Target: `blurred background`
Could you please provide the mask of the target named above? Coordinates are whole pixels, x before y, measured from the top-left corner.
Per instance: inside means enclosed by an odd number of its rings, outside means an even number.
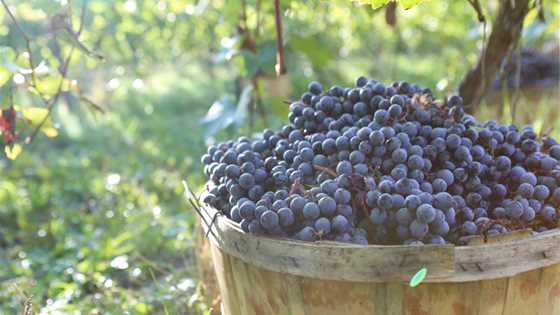
[[[211,266],[198,266],[194,253],[197,242],[196,217],[185,201],[181,181],[185,179],[197,189],[205,182],[199,158],[208,144],[238,135],[250,135],[266,127],[276,128],[287,122],[288,104],[305,91],[308,81],[317,80],[325,86],[353,84],[359,74],[388,83],[401,79],[430,88],[440,97],[457,90],[463,77],[477,62],[491,31],[501,0],[480,0],[480,4],[487,23],[481,23],[470,1],[424,1],[410,8],[392,4],[376,9],[344,0],[322,1],[282,0],[280,10],[287,73],[276,77],[276,33],[273,1],[251,0],[136,0],[116,1],[94,0],[3,0],[0,9],[0,124],[5,152],[0,159],[0,314],[18,314],[27,300],[37,314],[208,314],[214,303],[200,274]],[[532,8],[525,18],[521,40],[503,62],[501,75],[493,80],[488,94],[476,111],[479,118],[533,124],[538,132],[560,136],[559,54],[560,4],[554,0],[531,1]]]

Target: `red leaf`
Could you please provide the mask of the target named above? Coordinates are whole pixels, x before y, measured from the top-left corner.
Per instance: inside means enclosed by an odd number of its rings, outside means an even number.
[[[16,137],[15,131],[16,125],[15,116],[16,118],[16,113],[12,105],[7,109],[2,109],[0,117],[0,130],[4,136],[4,140],[7,145],[11,145],[15,141]]]

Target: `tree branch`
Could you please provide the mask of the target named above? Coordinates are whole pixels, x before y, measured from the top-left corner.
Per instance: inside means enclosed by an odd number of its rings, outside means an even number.
[[[468,1],[476,12],[477,14],[477,18],[479,22],[484,23],[486,22],[486,19],[481,6],[479,0],[468,0]]]
[[[72,46],[62,66],[59,71],[61,75],[61,80],[57,89],[56,93],[52,99],[48,101],[43,98],[42,97],[43,101],[47,107],[48,112],[43,119],[35,128],[31,134],[25,139],[25,143],[28,144],[32,142],[45,124],[46,123],[59,99],[62,92],[62,89],[66,79],[69,65],[74,51],[75,46]],[[76,33],[76,39],[79,40],[79,37],[83,29],[85,22],[85,17],[86,5],[87,1],[84,2],[82,6],[80,20],[80,24]]]
[[[48,120],[51,115],[52,111],[57,103],[60,96],[62,92],[62,88],[64,84],[66,78],[68,67],[75,47],[71,47],[70,51],[60,72],[61,76],[61,80],[57,89],[57,91],[53,98],[48,102],[48,106],[47,108],[48,112],[43,119],[35,128],[31,134],[25,139],[25,144],[31,143],[44,125]]]
[[[499,71],[502,63],[504,59],[517,44],[521,36],[523,25],[523,21],[529,10],[529,4],[530,0],[513,0],[511,1],[499,1],[500,5],[497,16],[487,43],[485,44],[478,61],[476,65],[464,76],[459,88],[459,93],[463,98],[470,112],[473,112],[479,105]],[[469,1],[472,5],[477,0]]]
[[[276,72],[278,76],[285,74],[287,70],[285,64],[283,44],[282,26],[281,21],[281,17],[280,0],[274,0],[275,14],[276,35],[277,43],[277,56]]]
[[[85,17],[86,11],[87,1],[83,1],[81,11],[80,20],[80,24],[76,33],[77,36],[79,37],[81,34],[82,33],[85,22]]]
[[[255,8],[256,14],[256,25],[254,31],[254,37],[257,38],[260,36],[261,18],[261,0],[256,0]]]
[[[18,30],[22,35],[26,41],[30,41],[30,38],[20,25],[19,23],[11,11],[9,7],[4,0],[0,0],[10,18]]]
[[[34,69],[35,71],[35,66],[32,57],[31,42],[31,38],[23,29],[11,11],[5,0],[0,0],[6,11],[8,15],[18,30],[22,35],[24,39],[26,48],[28,62],[30,69],[31,73],[30,73],[32,85],[37,86],[35,74]]]
[[[388,25],[393,27],[396,25],[397,21],[396,11],[397,7],[397,3],[393,1],[387,4],[385,8],[385,20]]]

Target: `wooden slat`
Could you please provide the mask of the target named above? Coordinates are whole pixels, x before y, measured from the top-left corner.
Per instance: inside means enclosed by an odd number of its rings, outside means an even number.
[[[221,315],[220,305],[221,304],[218,284],[213,266],[210,241],[204,236],[202,225],[198,224],[196,228],[195,233],[195,252],[197,272],[197,276],[204,289],[203,293],[205,298],[208,299],[211,304],[213,309],[211,315]]]
[[[540,286],[542,270],[538,269],[517,275],[508,279],[509,283],[508,284],[507,295],[504,301],[504,314],[541,314],[541,307],[539,298],[542,292]]]
[[[383,312],[380,311],[379,314],[405,314],[405,310],[404,297],[406,289],[406,285],[399,283],[385,283],[381,284],[376,284],[376,288],[382,287],[385,294],[383,301],[378,299],[376,301],[376,305],[381,305],[383,302],[385,305],[385,311]]]
[[[542,314],[560,314],[560,264],[550,266],[542,269],[542,273],[539,285],[540,297],[539,303]]]
[[[466,315],[489,315],[502,314],[502,308],[506,282],[501,279],[496,280],[492,280],[456,283],[433,283],[421,284],[419,287],[413,288],[406,287],[404,298],[400,301],[394,302],[404,304],[404,311],[396,314],[443,314]]]
[[[219,248],[212,246],[211,247],[212,258],[217,280],[221,295],[222,301],[221,305],[222,309],[221,311],[223,315],[231,315],[240,314],[239,308],[236,301],[243,297],[239,297],[236,293],[229,260],[226,254],[221,252]]]
[[[301,277],[269,271],[261,268],[252,268],[253,277],[252,278],[253,286],[256,284],[260,284],[258,289],[267,297],[255,302],[258,304],[259,302],[268,304],[273,314],[284,315],[305,315],[303,296],[301,285]]]
[[[504,300],[507,293],[509,278],[502,278],[498,279],[479,281],[478,293],[478,309],[479,315],[483,315],[504,314]],[[455,285],[461,285],[461,283]]]
[[[361,283],[341,281],[337,281],[319,280],[307,278],[302,278],[302,290],[304,307],[306,315],[314,315],[367,314],[382,314],[376,310],[375,301],[371,299],[372,295],[372,290],[375,285],[384,285],[373,283]]]
[[[249,282],[251,282],[249,269],[255,267],[251,266],[247,266],[243,261],[231,256],[227,256],[231,267],[231,275],[234,281],[233,286],[239,298],[234,302],[237,303],[241,314],[251,315],[264,314],[273,314],[268,310],[264,310],[257,313],[254,308],[254,301],[260,298],[261,292],[258,288],[261,287]]]

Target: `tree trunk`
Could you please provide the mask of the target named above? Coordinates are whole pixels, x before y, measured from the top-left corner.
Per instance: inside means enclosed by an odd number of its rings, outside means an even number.
[[[496,19],[493,25],[491,33],[475,67],[473,68],[464,76],[459,88],[459,93],[463,98],[469,112],[473,112],[479,105],[481,101],[499,72],[503,61],[508,55],[511,49],[515,47],[521,36],[523,25],[523,21],[529,10],[529,4],[530,0],[500,0],[500,5]]]

